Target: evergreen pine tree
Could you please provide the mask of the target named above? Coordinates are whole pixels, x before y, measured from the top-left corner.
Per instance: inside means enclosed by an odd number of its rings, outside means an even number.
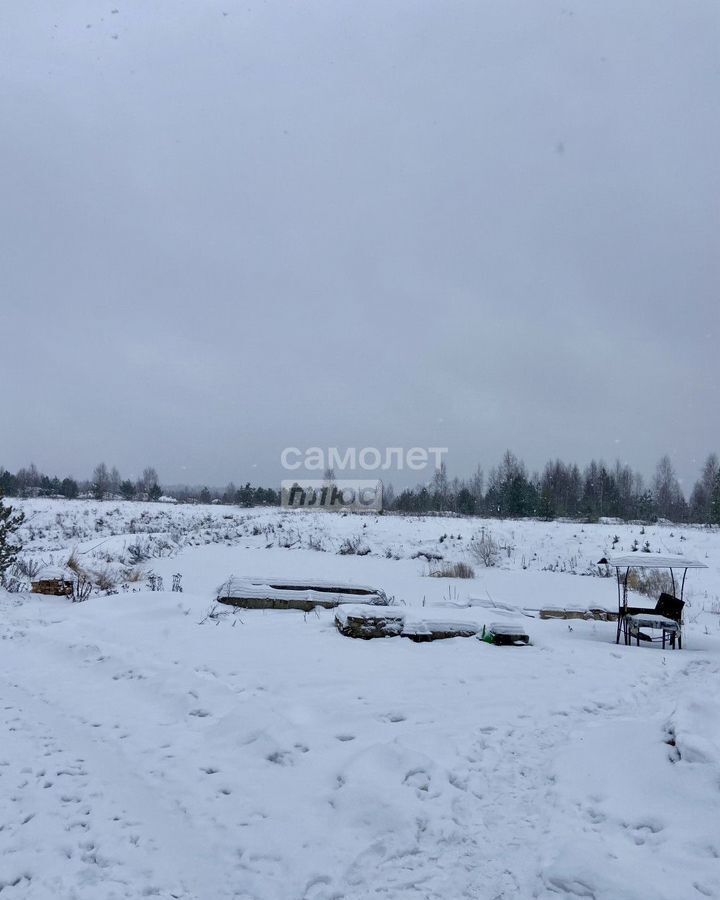
[[[543,490],[540,495],[537,514],[542,519],[549,522],[555,518],[555,509],[552,496],[549,490]]]
[[[124,500],[130,500],[134,498],[135,492],[135,486],[131,480],[127,479],[120,483],[120,494]]]
[[[3,503],[3,495],[0,493],[0,580],[7,570],[14,562],[20,549],[20,545],[11,543],[11,538],[22,524],[25,518],[22,512],[14,513],[13,508]]]
[[[476,498],[470,490],[466,487],[462,487],[458,493],[456,501],[457,512],[462,515],[474,515],[476,511]]]
[[[709,517],[710,524],[720,524],[720,470],[715,476],[713,488],[710,500]]]

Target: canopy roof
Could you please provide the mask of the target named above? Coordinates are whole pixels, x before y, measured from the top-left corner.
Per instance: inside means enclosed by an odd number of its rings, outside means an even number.
[[[597,564],[606,564],[612,567],[619,568],[669,568],[673,569],[708,568],[704,563],[681,556],[670,556],[651,553],[636,552],[628,555],[604,557]]]

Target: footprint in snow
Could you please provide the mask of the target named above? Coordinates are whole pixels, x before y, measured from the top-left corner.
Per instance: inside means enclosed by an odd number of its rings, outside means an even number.
[[[607,816],[601,811],[593,807],[588,807],[586,811],[587,818],[589,819],[592,824],[597,825],[601,824],[607,820]]]
[[[468,777],[452,772],[448,773],[448,781],[452,786],[461,791],[466,792],[468,789]]]
[[[328,895],[327,890],[331,884],[331,880],[330,876],[318,875],[310,879],[306,885],[303,895],[303,900],[324,900],[329,897],[338,898],[342,895],[335,893]]]
[[[629,830],[633,840],[636,845],[643,845],[654,836],[659,834],[664,830],[664,826],[655,820],[654,822],[641,823],[630,828]]]
[[[418,791],[426,794],[429,792],[431,777],[424,769],[413,769],[406,774],[403,780],[403,784],[407,785],[414,788]]]
[[[275,751],[266,756],[266,760],[276,765],[286,766],[293,764],[292,756],[290,752],[286,751]]]

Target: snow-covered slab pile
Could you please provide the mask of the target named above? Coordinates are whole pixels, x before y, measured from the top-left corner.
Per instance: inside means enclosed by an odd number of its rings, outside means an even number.
[[[457,607],[480,607],[494,611],[500,615],[506,615],[527,616],[533,618],[537,616],[542,619],[581,619],[607,621],[617,621],[617,612],[602,606],[594,606],[590,607],[580,604],[560,606],[545,604],[538,609],[528,606],[513,605],[483,597],[469,596],[465,602],[453,602],[445,605]]]
[[[335,623],[338,630],[346,636],[366,639],[378,637],[403,636],[418,642],[459,637],[470,637],[478,634],[482,627],[477,621],[459,620],[444,612],[433,614],[432,610],[394,609],[381,611],[376,608],[359,605],[339,608],[335,614]]]
[[[403,631],[405,616],[404,612],[391,609],[380,610],[372,607],[354,606],[345,606],[337,609],[335,616],[335,623],[338,631],[345,636],[364,639],[399,636]]]
[[[542,619],[581,619],[607,621],[617,621],[617,613],[603,608],[594,607],[592,608],[584,608],[547,606],[539,609],[539,617]]]
[[[402,636],[407,637],[417,642],[447,639],[455,637],[471,637],[477,635],[482,628],[477,622],[465,621],[455,621],[444,618],[437,618],[430,616],[420,618],[408,617],[403,628]]]
[[[272,579],[264,578],[236,577],[232,576],[220,587],[217,598],[219,602],[250,609],[292,609],[308,611],[316,607],[333,608],[345,603],[363,603],[371,605],[387,605],[387,598],[383,591],[369,586],[316,580],[297,580],[284,578]]]

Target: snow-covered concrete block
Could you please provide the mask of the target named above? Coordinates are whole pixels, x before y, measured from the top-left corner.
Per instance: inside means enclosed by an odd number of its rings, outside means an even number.
[[[307,579],[301,580],[282,578],[268,578],[236,577],[232,576],[218,590],[217,602],[249,609],[290,609],[309,611],[316,607],[333,608],[346,603],[359,603],[383,606],[388,604],[387,597],[382,590],[367,586]]]
[[[337,609],[335,616],[335,624],[340,633],[349,637],[364,639],[392,637],[400,635],[403,631],[405,615],[402,611],[387,609],[380,610],[372,607],[352,606],[342,606]]]
[[[446,620],[424,618],[406,622],[401,635],[417,642],[429,641],[461,637],[471,637],[477,635],[480,630],[479,624],[475,622],[450,621]]]

